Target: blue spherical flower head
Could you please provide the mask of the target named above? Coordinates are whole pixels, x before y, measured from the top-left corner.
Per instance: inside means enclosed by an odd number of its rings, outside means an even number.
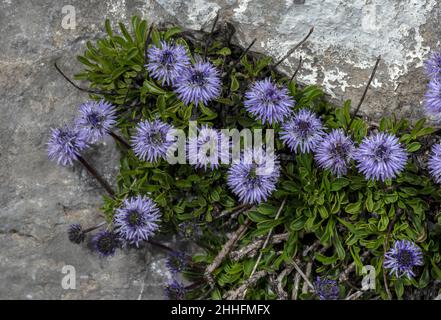
[[[316,114],[306,109],[301,109],[289,120],[282,124],[281,139],[293,152],[307,153],[314,149],[320,141],[324,133],[322,123]]]
[[[114,217],[114,223],[115,231],[124,242],[139,247],[140,243],[149,239],[159,229],[160,214],[159,210],[155,203],[149,198],[145,196],[138,196],[129,198],[124,201],[121,208],[116,209],[116,213]]]
[[[428,162],[428,168],[430,173],[434,179],[436,183],[441,183],[441,143],[438,143],[432,147],[432,149]]]
[[[259,152],[254,152],[250,150],[246,150],[238,163],[233,164],[228,171],[227,184],[234,194],[238,196],[240,201],[245,204],[258,204],[267,201],[268,197],[276,190],[276,184],[280,175],[280,166],[278,161],[274,155],[264,155]]]
[[[205,170],[209,167],[212,170],[218,168],[221,163],[229,163],[230,155],[230,146],[229,137],[224,134],[220,131],[204,125],[198,131],[197,136],[189,138],[188,147],[188,155],[189,163],[193,165],[197,168],[204,168]]]
[[[354,153],[355,149],[353,141],[348,137],[345,134],[342,129],[333,129],[330,133],[325,135],[318,145],[315,151],[315,158],[319,166],[322,168],[330,170],[333,174],[339,177],[347,173],[348,167]]]
[[[193,103],[196,107],[201,102],[205,105],[210,101],[218,97],[221,91],[221,81],[219,75],[219,71],[209,62],[198,61],[194,65],[187,68],[182,72],[181,76],[176,80],[175,91],[180,99],[187,105]]]
[[[92,143],[98,141],[110,132],[116,124],[116,110],[114,106],[104,100],[98,102],[94,101],[90,101],[85,103],[81,105],[79,110],[80,116],[75,119],[75,123],[77,127],[85,131],[88,141]]]
[[[166,296],[169,300],[184,300],[187,291],[183,283],[175,279],[169,281],[169,282],[165,288],[164,292]]]
[[[436,121],[441,121],[441,78],[437,79],[432,79],[429,83],[428,88],[426,92],[424,100],[424,104],[425,112],[427,116],[432,118]]]
[[[65,125],[65,126],[61,128],[51,129],[51,135],[49,140],[47,144],[48,146],[48,156],[50,160],[55,161],[60,165],[66,166],[68,165],[72,165],[74,161],[78,159],[82,150],[86,149],[88,145],[86,133],[78,128]]]
[[[189,259],[190,260],[189,256],[183,252],[179,251],[173,251],[169,256],[166,261],[166,265],[169,271],[173,274],[177,274],[185,270],[188,264]]]
[[[384,267],[391,270],[389,273],[394,274],[398,277],[407,276],[409,279],[415,276],[413,269],[416,266],[423,266],[423,261],[421,249],[413,243],[407,240],[397,240],[387,253],[385,254]]]
[[[134,152],[138,158],[147,162],[155,162],[160,159],[166,159],[170,148],[174,142],[174,134],[175,130],[172,126],[157,119],[153,121],[145,121],[138,124],[135,135],[131,138],[131,144]]]
[[[433,78],[437,78],[441,79],[441,51],[432,54],[430,58],[425,62],[425,68],[426,72],[429,76]]]
[[[358,149],[355,153],[354,157],[357,163],[357,167],[362,174],[368,179],[384,181],[387,179],[394,179],[398,174],[404,170],[407,160],[408,155],[406,149],[400,145],[398,138],[393,135],[383,132],[381,132],[364,138]]]
[[[95,249],[100,255],[100,256],[105,257],[114,255],[117,248],[119,248],[121,244],[120,241],[115,233],[107,230],[103,230],[98,233],[92,238],[92,243]]]
[[[187,54],[186,48],[182,45],[176,44],[170,44],[162,40],[160,47],[152,46],[148,51],[148,63],[146,66],[150,75],[155,79],[162,82],[162,84],[173,85],[178,77],[181,75],[190,64],[190,60]]]
[[[267,79],[255,82],[249,91],[245,93],[245,99],[244,103],[246,110],[258,119],[264,124],[268,122],[270,124],[281,122],[286,117],[290,115],[295,102],[292,97],[288,94],[288,90],[284,87],[280,88],[268,78]]]
[[[339,288],[336,281],[334,280],[329,279],[325,278],[317,277],[315,282],[314,284],[314,288],[317,295],[319,296],[320,300],[337,300],[339,297]]]

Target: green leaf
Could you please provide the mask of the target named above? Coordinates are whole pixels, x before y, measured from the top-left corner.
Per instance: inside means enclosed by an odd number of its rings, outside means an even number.
[[[222,295],[218,288],[216,288],[212,291],[211,296],[212,300],[222,300]]]
[[[402,280],[401,279],[397,279],[395,283],[395,291],[397,295],[398,298],[401,299],[404,293],[404,285]]]
[[[236,77],[233,74],[231,77],[231,82],[230,91],[234,92],[234,91],[238,90],[240,86],[238,81]]]
[[[366,207],[367,211],[372,213],[374,209],[374,203],[372,197],[372,193],[370,189],[368,189],[367,194],[366,203]]]
[[[231,55],[231,51],[230,48],[226,47],[222,48],[222,49],[217,51],[218,56],[219,55],[226,56]]]
[[[344,259],[346,254],[340,239],[338,235],[337,230],[335,233],[335,237],[333,238],[333,242],[337,255],[340,260],[342,260]]]
[[[350,214],[356,214],[360,212],[361,212],[361,206],[362,208],[361,201],[357,201],[359,202],[349,204],[345,207],[345,211]]]
[[[383,199],[386,204],[389,204],[397,202],[399,197],[398,198],[398,194],[399,193],[395,192],[392,194],[386,194]]]
[[[113,36],[112,28],[111,27],[110,21],[111,20],[107,19],[105,21],[105,29],[108,35],[111,37]]]
[[[331,187],[331,191],[338,191],[345,187],[349,185],[349,180],[345,178],[339,178],[332,182]]]
[[[298,231],[302,230],[306,222],[307,218],[308,217],[302,216],[299,217],[292,221],[289,227],[290,230],[293,231]]]
[[[126,28],[124,24],[120,22],[119,21],[119,26],[122,33],[125,39],[131,44],[133,43],[133,40]]]
[[[247,214],[249,218],[253,221],[257,223],[262,222],[268,219],[268,217],[259,213],[255,211],[249,211]]]
[[[262,204],[257,207],[257,211],[262,214],[265,215],[271,215],[275,213],[276,213],[276,207],[263,203],[265,204]]]
[[[410,152],[414,152],[420,149],[421,148],[421,144],[417,142],[414,142],[407,145],[407,151]]]
[[[318,252],[316,252],[315,255],[315,259],[325,265],[329,265],[334,263],[337,262],[338,258],[335,254],[333,256],[329,257],[326,256]]]
[[[389,222],[389,218],[388,216],[384,214],[385,215],[381,215],[378,225],[378,230],[381,231],[385,231],[388,227]]]
[[[169,28],[165,33],[164,38],[165,40],[169,40],[172,37],[182,32],[182,29],[178,27],[171,27],[173,28]]]
[[[163,89],[159,87],[155,84],[147,80],[144,80],[143,86],[147,91],[148,92],[157,95],[163,95],[167,92],[163,90]]]
[[[432,272],[431,270],[432,277],[437,278],[435,279],[441,280],[441,270],[434,261],[432,258],[431,262],[432,266]]]
[[[329,215],[328,211],[327,210],[324,206],[319,206],[318,209],[319,212],[321,217],[324,219],[326,219]]]

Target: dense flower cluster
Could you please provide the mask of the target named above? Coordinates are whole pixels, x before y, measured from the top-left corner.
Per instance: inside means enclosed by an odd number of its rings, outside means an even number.
[[[270,125],[274,123],[280,122],[291,114],[294,104],[294,100],[289,94],[287,88],[280,88],[268,78],[267,79],[255,82],[249,91],[245,93],[245,98],[244,105],[247,110],[264,124],[268,122]]]
[[[104,100],[98,102],[92,101],[86,102],[79,107],[79,114],[74,120],[72,124],[66,124],[60,128],[51,129],[51,134],[47,144],[48,146],[48,155],[49,159],[55,161],[60,165],[66,166],[71,165],[80,157],[82,151],[86,149],[90,143],[95,143],[109,133],[112,128],[116,125],[116,110],[114,106]]]
[[[369,137],[364,138],[355,155],[355,159],[357,162],[357,168],[365,175],[366,179],[370,179],[383,181],[394,178],[403,170],[406,164],[408,155],[406,149],[399,143],[399,139],[393,135],[382,132],[377,134],[374,134]]]
[[[325,135],[318,145],[315,154],[315,158],[319,166],[330,171],[335,175],[339,177],[347,173],[349,164],[354,155],[355,148],[352,140],[340,129],[333,129],[330,133]]]
[[[321,121],[316,114],[306,109],[301,109],[289,120],[282,124],[281,139],[292,151],[297,152],[305,153],[309,152],[315,148],[321,140],[324,133]]]
[[[428,89],[425,95],[425,101],[424,99],[425,107],[425,111],[427,115],[437,121],[441,121],[441,78],[435,78],[430,81],[428,85]]]
[[[162,40],[160,47],[152,46],[148,51],[148,63],[146,66],[149,73],[153,78],[161,82],[163,84],[172,85],[176,83],[176,79],[181,75],[190,64],[190,60],[188,56],[185,48],[183,45],[175,44],[170,44]]]
[[[241,206],[249,211],[235,211],[242,218],[246,217],[258,223],[258,228],[247,230],[257,238],[260,225],[270,225],[272,216],[264,217],[277,200],[284,199],[278,212],[283,214],[274,230],[287,226],[293,230],[305,224],[305,235],[311,231],[326,241],[327,246],[340,238],[336,224],[339,219],[355,229],[361,227],[343,216],[353,205],[358,192],[361,209],[352,209],[356,221],[356,210],[372,213],[364,194],[352,184],[351,178],[370,180],[367,186],[378,193],[369,199],[384,210],[391,208],[389,215],[398,221],[392,197],[383,199],[377,187],[386,185],[401,174],[407,165],[409,152],[395,130],[387,129],[372,132],[367,136],[358,132],[356,126],[345,126],[337,114],[324,114],[324,108],[313,103],[302,103],[303,99],[296,101],[290,91],[270,77],[254,81],[247,92],[233,93],[222,92],[222,82],[229,65],[216,68],[221,62],[192,56],[183,45],[163,41],[148,48],[145,70],[150,78],[174,91],[159,97],[174,105],[165,112],[155,109],[156,96],[148,94],[143,111],[133,116],[138,122],[134,130],[123,131],[131,135],[128,157],[128,168],[139,161],[144,167],[138,169],[145,177],[124,183],[119,192],[109,202],[110,212],[105,211],[110,223],[107,229],[99,232],[92,238],[92,246],[102,257],[114,255],[117,248],[140,247],[157,233],[162,222],[178,232],[184,239],[204,242],[210,229],[203,223],[216,220],[216,214],[227,212],[222,206],[236,208]],[[228,126],[235,121],[246,128],[247,113],[261,122],[251,126],[270,125],[279,134],[276,146],[277,155],[245,148],[238,161],[223,169],[220,164],[230,162],[231,143],[219,130],[213,128],[217,123],[207,121],[198,128],[197,136],[186,141],[186,159],[196,168],[210,169],[210,183],[218,185],[226,173],[226,184],[231,193],[220,192],[197,198],[192,191],[213,187],[197,177],[207,172],[188,167],[174,168],[166,172],[167,164],[163,161],[170,153],[177,129],[187,128],[180,122],[184,106],[212,104],[216,114],[227,113],[230,105],[239,106],[242,98],[244,108],[233,114],[241,119],[227,119],[224,124]],[[48,157],[61,165],[72,165],[75,160],[82,160],[81,152],[110,133],[117,124],[117,109],[108,102],[102,100],[83,103],[73,125],[52,130],[48,145]],[[423,266],[423,249],[410,240],[398,240],[384,255],[383,267],[397,277],[414,278],[416,266]],[[165,264],[173,277],[164,290],[169,299],[184,299],[189,289],[175,276],[181,272],[188,273],[197,263],[184,253],[169,248],[170,254]],[[441,122],[441,52],[433,55],[425,65],[426,72],[431,77],[424,102],[426,114]],[[313,292],[322,300],[335,300],[342,296],[337,280],[317,276]],[[441,183],[441,143],[433,146],[428,162],[428,170],[437,183]],[[77,223],[68,228],[68,239],[75,244],[84,243],[86,231]],[[294,167],[313,159],[317,167],[304,173]],[[174,184],[174,180],[183,182],[181,173],[191,169],[195,179],[188,183]],[[161,188],[160,182],[177,193],[157,195],[155,187]],[[331,193],[345,184],[355,192]],[[171,205],[162,217],[158,206],[153,199],[162,207],[166,202]],[[330,193],[338,203],[337,209],[326,202]],[[382,242],[380,226],[370,226]],[[202,205],[198,215],[190,215],[199,209],[199,202],[210,202],[211,207]],[[344,263],[340,249],[330,259],[338,258]],[[297,187],[297,180],[304,182],[306,192]],[[311,207],[310,211],[297,205],[303,201]],[[391,238],[402,238],[398,234],[390,230]],[[290,166],[280,166],[287,156]],[[322,188],[313,190],[322,177]],[[227,279],[229,275],[219,274],[218,280]],[[330,171],[322,175],[317,168]],[[290,181],[280,178],[285,172]],[[407,203],[396,200],[398,207]],[[413,193],[413,187],[402,192]],[[342,216],[329,217],[331,212]],[[201,257],[199,261],[206,262],[210,260]],[[213,295],[222,291],[216,287]],[[326,228],[319,219],[329,224]],[[193,181],[203,181],[198,186]],[[366,219],[365,224],[371,224],[371,220]],[[295,222],[287,220],[295,216]],[[366,237],[366,243],[374,240]],[[171,109],[175,114],[166,113]],[[269,201],[268,207],[262,204]],[[317,273],[326,273],[319,269]],[[185,197],[186,201],[178,202]]]
[[[48,153],[49,159],[55,161],[60,165],[66,166],[68,165],[72,165],[75,160],[77,160],[81,152],[88,146],[88,142],[87,135],[84,131],[72,126],[65,125],[61,128],[52,129],[51,137],[48,142]]]
[[[146,121],[139,123],[136,129],[136,132],[132,138],[131,143],[134,153],[142,160],[149,162],[155,162],[160,159],[166,159],[169,149],[173,143],[173,136],[174,128],[170,125],[160,120],[157,119],[153,121]]]
[[[427,91],[426,92],[424,102],[425,111],[428,117],[430,117],[437,121],[441,121],[441,51],[433,54],[430,59],[427,60],[425,64],[426,71],[430,78]]]
[[[258,152],[254,152],[249,150],[245,150],[239,163],[233,164],[228,171],[227,183],[230,188],[239,198],[241,202],[248,204],[258,204],[264,201],[267,201],[268,197],[275,191],[277,182],[280,174],[280,167],[279,162],[274,155],[269,155]]]
[[[112,128],[116,125],[116,110],[114,106],[104,100],[98,102],[94,101],[89,101],[81,105],[79,111],[80,115],[75,119],[76,126],[85,132],[88,140],[92,143],[98,141],[110,132]]]
[[[425,69],[428,76],[432,78],[441,78],[441,50],[437,52],[433,53],[429,59],[425,61]]]
[[[428,162],[428,168],[430,173],[434,179],[436,183],[441,183],[441,143],[437,143],[439,144],[434,145],[430,154]]]
[[[117,209],[114,218],[115,231],[124,243],[139,247],[140,243],[149,239],[159,228],[160,215],[159,210],[155,203],[149,198],[145,196],[139,196],[125,199],[121,207]]]
[[[218,97],[221,91],[221,83],[218,70],[209,62],[198,61],[192,66],[185,69],[181,74],[176,81],[175,90],[178,96],[184,103],[188,105],[192,103],[197,107],[200,101],[205,105],[210,101]]]
[[[385,254],[384,267],[391,270],[390,273],[395,275],[397,277],[408,276],[406,277],[411,278],[415,276],[413,269],[415,266],[419,266],[423,265],[423,261],[421,249],[413,243],[407,240],[400,240],[395,242],[388,252]]]

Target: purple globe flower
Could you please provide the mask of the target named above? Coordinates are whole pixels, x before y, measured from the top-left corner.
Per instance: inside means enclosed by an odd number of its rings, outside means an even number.
[[[193,103],[196,107],[201,102],[205,105],[210,101],[218,97],[221,91],[221,81],[219,75],[219,71],[209,62],[198,61],[192,66],[185,69],[182,73],[180,77],[178,77],[175,86],[175,91],[180,99],[187,105]]]
[[[183,252],[179,251],[175,251],[171,253],[167,259],[166,264],[166,266],[171,273],[173,274],[177,274],[185,270],[188,264],[188,262],[190,258]]]
[[[48,156],[50,160],[55,161],[60,165],[66,166],[68,165],[72,165],[73,161],[77,160],[80,155],[80,152],[88,146],[86,133],[84,131],[77,128],[65,125],[65,126],[61,128],[51,129],[51,135],[49,140],[47,144],[48,146]]]
[[[319,296],[320,300],[337,300],[339,297],[339,288],[336,281],[334,280],[329,279],[325,278],[322,278],[318,276],[314,284],[314,288],[317,295]]]
[[[421,250],[418,246],[411,242],[407,240],[397,240],[394,244],[389,251],[385,253],[384,267],[387,269],[391,269],[390,274],[394,274],[398,277],[406,276],[409,278],[416,276],[412,269],[416,266],[423,266],[423,259]]]
[[[138,124],[135,135],[131,138],[131,143],[134,153],[142,160],[149,162],[154,162],[161,158],[166,159],[169,148],[173,145],[174,141],[173,135],[175,131],[172,126],[157,119],[153,121],[145,121]]]
[[[434,53],[433,53],[429,59],[425,61],[425,68],[427,75],[433,78],[441,78],[441,51],[438,52]]]
[[[255,82],[249,91],[245,93],[245,99],[244,104],[247,111],[257,118],[261,120],[264,125],[267,121],[270,124],[280,122],[286,117],[290,115],[295,102],[292,97],[288,94],[288,90],[284,87],[282,88],[278,88],[277,84],[272,82],[268,77],[267,79]]]
[[[314,149],[320,141],[324,133],[321,121],[316,114],[306,109],[301,109],[289,120],[282,124],[281,139],[283,142],[295,152],[307,153]]]
[[[123,203],[121,208],[116,209],[116,213],[114,217],[114,223],[115,231],[124,242],[128,244],[132,244],[139,248],[140,242],[146,241],[159,229],[160,214],[159,210],[155,203],[149,198],[145,196],[139,196],[126,199]]]
[[[441,120],[441,78],[437,79],[432,79],[429,83],[428,88],[425,95],[424,102],[425,112],[428,117],[434,118],[434,120],[439,121]]]
[[[397,137],[393,135],[384,132],[380,132],[364,138],[358,149],[355,153],[354,157],[357,163],[357,167],[362,174],[368,179],[386,181],[384,180],[394,178],[402,171],[403,171],[406,164],[408,155],[406,149],[401,146]]]
[[[247,204],[258,204],[263,201],[267,201],[268,197],[275,191],[277,182],[280,174],[280,168],[279,163],[275,156],[263,155],[255,152],[252,158],[253,151],[246,150],[242,156],[240,162],[232,165],[228,171],[227,184],[234,194],[238,196],[241,202]]]
[[[98,233],[92,238],[92,243],[95,249],[102,257],[111,256],[115,254],[116,249],[120,247],[121,244],[119,239],[117,235],[113,232],[105,230],[103,230]]]
[[[175,279],[174,279],[170,281],[169,282],[165,288],[164,292],[166,296],[169,300],[183,300],[185,299],[186,291],[187,291],[183,283]]]
[[[212,169],[218,168],[221,163],[229,163],[230,155],[229,153],[230,147],[229,137],[217,130],[204,125],[199,129],[196,137],[190,137],[188,144],[188,155],[189,163],[198,168],[202,168],[207,169],[208,166]]]
[[[178,77],[181,75],[190,64],[190,60],[187,54],[186,48],[182,45],[176,44],[169,44],[163,40],[160,47],[153,46],[148,51],[148,63],[146,66],[150,75],[155,79],[162,82],[162,84],[173,85]]]
[[[77,223],[75,224],[71,224],[68,229],[68,238],[72,243],[79,244],[85,241],[85,233],[81,225]]]
[[[79,110],[80,114],[75,120],[75,123],[78,128],[85,131],[88,141],[92,143],[97,141],[104,137],[116,124],[116,111],[115,107],[111,104],[103,100],[98,102],[94,101],[89,101],[81,105]]]
[[[345,134],[342,129],[333,129],[330,133],[325,135],[318,145],[315,152],[315,158],[319,166],[322,168],[330,170],[333,174],[339,177],[347,173],[348,167],[354,153],[355,149],[353,141],[348,137]]]
[[[434,179],[436,183],[441,183],[441,143],[438,143],[432,147],[432,149],[428,162],[428,168],[430,173]]]

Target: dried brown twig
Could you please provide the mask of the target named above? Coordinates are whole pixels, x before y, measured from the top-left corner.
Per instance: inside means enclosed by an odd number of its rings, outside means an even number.
[[[371,84],[375,76],[379,63],[381,60],[381,56],[378,56],[374,67],[370,77],[364,91],[362,96],[355,110],[347,127],[348,131],[349,130],[364,101]]]
[[[246,246],[230,253],[230,258],[234,261],[238,261],[245,257],[253,257],[262,246],[265,240],[264,237],[260,237]],[[289,237],[289,233],[285,233],[281,234],[277,234],[271,237],[271,244],[277,244],[287,240]]]
[[[251,222],[248,218],[244,224],[240,226],[226,243],[210,265],[206,268],[205,275],[206,278],[212,285],[213,281],[212,274],[216,268],[220,265],[236,243],[243,235],[247,230]]]
[[[278,66],[286,59],[296,50],[305,42],[306,42],[309,37],[310,37],[314,30],[314,27],[311,27],[311,28],[306,36],[296,45],[291,49],[277,62],[273,65],[271,69],[273,70]]]

